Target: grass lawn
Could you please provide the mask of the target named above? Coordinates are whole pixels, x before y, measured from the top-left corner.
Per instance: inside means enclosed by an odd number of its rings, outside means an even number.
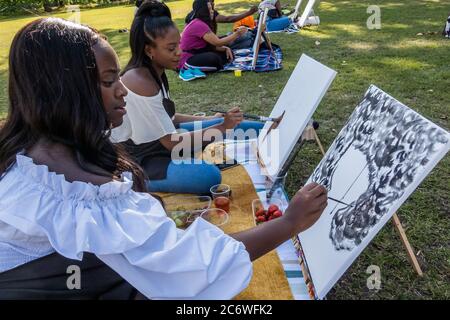
[[[273,34],[271,40],[282,47],[284,54],[283,71],[259,74],[245,72],[241,78],[236,78],[230,73],[210,75],[206,80],[184,83],[170,72],[171,92],[179,111],[192,113],[207,110],[213,106],[224,108],[239,105],[247,112],[269,114],[301,54],[305,53],[338,71],[338,75],[314,116],[320,123],[319,135],[325,147],[329,146],[369,86],[373,83],[405,104],[448,130],[450,113],[450,40],[446,40],[439,34],[450,9],[450,0],[395,1],[363,0],[347,1],[322,1],[316,11],[321,20],[321,25],[302,30],[299,34]],[[401,208],[399,215],[425,273],[423,278],[418,278],[409,264],[399,238],[392,224],[387,224],[380,233],[346,273],[329,294],[328,299],[450,299],[450,159],[447,155]],[[128,34],[118,33],[117,29],[130,27],[133,14],[132,5],[82,11],[81,20],[105,33],[116,50],[124,67],[129,56]],[[7,55],[12,38],[19,28],[36,17],[29,16],[0,19],[0,120],[7,115]],[[289,173],[286,187],[291,195],[304,183],[321,158],[318,148],[311,144],[302,150]],[[182,29],[184,17],[191,7],[191,0],[181,0],[168,2],[178,26]],[[366,285],[367,277],[366,270],[371,264],[381,267],[382,285],[379,291],[368,290]],[[366,26],[368,5],[380,5],[382,30],[369,30]],[[216,0],[218,10],[222,12],[235,12],[248,7],[254,1]],[[221,34],[230,30],[230,25],[220,26]],[[283,4],[295,5],[295,0],[284,0]],[[439,31],[438,35],[427,35],[427,31]],[[68,14],[58,14],[64,18]],[[424,36],[416,36],[420,31]]]

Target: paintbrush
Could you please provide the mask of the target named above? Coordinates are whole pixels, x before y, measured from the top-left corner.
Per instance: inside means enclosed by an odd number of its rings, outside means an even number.
[[[339,200],[335,199],[331,197],[329,197],[327,198],[331,200],[347,206],[354,207],[353,205],[349,204],[346,203]]]
[[[278,122],[279,120],[275,118],[265,117],[266,116],[253,115],[244,113],[243,116],[245,118],[260,121],[265,122],[267,121]],[[225,111],[215,110],[210,110],[211,112],[220,113],[224,114],[228,112]]]

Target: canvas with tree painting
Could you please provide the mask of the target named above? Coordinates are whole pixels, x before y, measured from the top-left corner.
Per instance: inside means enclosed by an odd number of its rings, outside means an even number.
[[[309,180],[325,185],[329,192],[329,196],[346,204],[339,203],[329,200],[328,205],[321,217],[311,228],[299,235],[305,260],[318,297],[322,299],[379,231],[450,149],[450,134],[376,87],[372,85],[335,140]]]

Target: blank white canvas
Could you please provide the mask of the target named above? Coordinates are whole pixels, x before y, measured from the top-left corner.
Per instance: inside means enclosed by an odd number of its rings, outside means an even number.
[[[253,47],[253,52],[256,52],[257,48],[258,48],[260,39],[262,32],[263,20],[265,19],[261,19],[264,17],[264,12],[262,12],[260,16],[260,18],[258,22],[258,26],[257,35],[254,42]]]
[[[367,92],[365,98],[356,109],[327,152],[308,182],[315,181],[326,185],[329,190],[328,196],[352,205],[355,210],[348,207],[347,213],[351,214],[339,216],[344,218],[336,221],[345,221],[347,236],[337,238],[333,236],[331,225],[337,209],[342,209],[347,207],[331,200],[319,220],[310,228],[299,235],[305,258],[318,298],[322,299],[340,278],[385,224],[450,149],[450,134],[388,95],[376,87],[372,85]],[[368,110],[380,109],[379,114],[387,114],[386,108],[396,111],[384,119],[372,117],[373,112],[369,115],[371,123],[360,120]],[[364,221],[357,218],[363,216],[362,211],[368,213],[365,217],[371,217],[375,222],[369,226],[360,223],[357,228],[353,229],[354,221]],[[348,235],[359,229],[364,229],[357,242],[352,241],[353,237]],[[327,164],[333,163],[335,170],[331,175],[332,180],[327,176],[332,166]],[[385,211],[376,210],[370,202],[378,204]],[[367,202],[361,196],[366,192],[371,196]],[[346,140],[345,137],[355,136],[357,132],[358,139]],[[395,153],[387,150],[391,147],[396,150],[400,144],[400,148]],[[387,159],[388,165],[379,165],[383,159]],[[426,134],[422,133],[421,128],[426,128]],[[370,180],[375,188],[369,188]],[[337,161],[336,153],[342,155]],[[338,239],[335,244],[331,238]],[[376,215],[377,211],[384,214]],[[316,179],[320,175],[322,180]],[[344,154],[341,150],[347,150]]]
[[[263,35],[265,31],[265,26],[267,18],[268,11],[267,7],[263,12],[262,11],[259,18],[258,25],[257,33],[253,46],[253,64],[252,62],[253,69],[255,69],[257,62],[259,51],[259,49],[263,39]]]
[[[303,53],[274,107],[269,117],[280,117],[285,110],[285,115],[278,128],[272,131],[267,135],[272,122],[267,122],[260,134],[258,140],[258,151],[260,159],[265,167],[269,176],[273,177],[277,175],[286,161],[309,122],[312,116],[336,75],[335,71],[304,54]]]
[[[300,18],[298,25],[299,27],[303,27],[304,26],[306,21],[310,14],[312,9],[315,4],[316,0],[309,0],[301,17]]]

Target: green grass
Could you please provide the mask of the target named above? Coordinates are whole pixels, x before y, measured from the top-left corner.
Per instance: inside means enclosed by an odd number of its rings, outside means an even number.
[[[447,14],[450,10],[450,1],[428,0],[412,1],[340,1],[322,1],[316,11],[321,17],[321,26],[304,29],[295,35],[275,34],[270,38],[282,47],[284,54],[284,70],[276,72],[258,74],[245,72],[241,78],[236,78],[230,73],[210,75],[206,80],[185,83],[179,80],[173,72],[169,74],[172,95],[179,111],[192,113],[207,110],[212,106],[226,108],[237,105],[242,107],[246,112],[269,114],[301,54],[305,53],[336,70],[338,75],[313,117],[320,122],[319,135],[325,147],[329,146],[371,83],[376,85],[421,114],[448,130],[450,111],[450,66],[449,62],[450,42],[440,35]],[[408,262],[399,238],[392,224],[388,223],[341,279],[327,297],[331,299],[450,299],[450,161],[447,155],[401,208],[399,214],[407,233],[425,273],[423,278],[417,277]],[[82,23],[89,24],[105,33],[118,53],[123,66],[129,57],[128,35],[116,32],[120,28],[130,27],[134,7],[126,6],[82,11]],[[18,29],[35,17],[17,17],[0,21],[0,119],[5,117],[7,108],[7,55],[12,37]],[[287,188],[291,195],[304,183],[321,158],[317,146],[310,144],[301,151],[288,175]],[[381,268],[382,284],[381,290],[373,291],[367,289],[366,282],[368,276],[365,272],[369,265],[377,265]],[[380,5],[382,30],[367,30],[366,25],[367,15],[366,10],[369,5]],[[168,2],[178,25],[182,28],[185,14],[190,10],[191,0]],[[249,7],[251,1],[217,0],[219,10],[223,12],[234,12]],[[220,27],[220,33],[228,32],[230,25]],[[427,31],[439,31],[439,35],[427,35]],[[282,1],[293,7],[296,0]],[[416,36],[421,31],[425,36]]]

